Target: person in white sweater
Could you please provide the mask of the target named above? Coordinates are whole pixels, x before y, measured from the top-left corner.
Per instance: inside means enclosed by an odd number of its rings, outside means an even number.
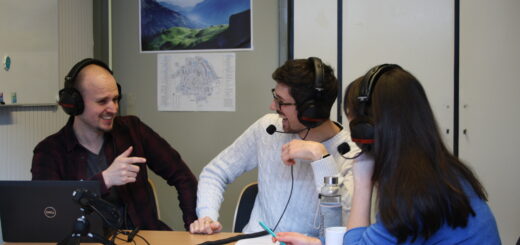
[[[318,237],[318,195],[325,176],[340,176],[344,225],[349,213],[353,187],[352,169],[352,161],[347,158],[356,154],[360,150],[351,141],[349,132],[339,124],[330,120],[330,111],[338,92],[338,84],[331,67],[323,64],[319,58],[312,57],[308,59],[289,60],[271,75],[276,82],[270,109],[278,113],[264,115],[252,125],[228,147],[214,158],[202,171],[199,178],[196,212],[199,218],[190,225],[190,232],[209,234],[221,231],[223,227],[218,221],[220,208],[226,186],[244,173],[258,168],[258,192],[249,222],[243,229],[243,233],[262,231],[259,220],[276,231],[294,231]],[[350,148],[350,152],[341,148]]]

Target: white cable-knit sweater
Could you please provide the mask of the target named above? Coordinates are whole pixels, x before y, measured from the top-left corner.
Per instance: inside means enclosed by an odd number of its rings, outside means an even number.
[[[282,119],[276,114],[267,114],[253,124],[229,146],[212,160],[202,171],[199,180],[197,198],[197,212],[198,218],[208,216],[214,220],[219,220],[219,211],[227,184],[231,183],[239,176],[248,171],[258,168],[258,186],[259,190],[250,219],[243,232],[249,233],[263,230],[257,222],[262,221],[273,229],[281,214],[289,197],[291,182],[291,168],[283,164],[281,157],[281,151],[282,145],[300,137],[296,134],[275,133],[271,136],[266,132],[266,128],[273,123],[279,131],[282,127]],[[352,167],[352,160],[347,160],[338,153],[337,146],[346,141],[352,149],[346,156],[351,156],[359,149],[351,142],[349,132],[344,129],[337,134],[323,143],[331,156],[317,161],[296,160],[294,167],[294,188],[288,208],[275,232],[284,231],[294,231],[314,236],[318,235],[317,219],[315,225],[315,219],[318,203],[318,194],[325,176],[340,176],[343,210],[343,221],[345,226],[349,214],[353,188]]]

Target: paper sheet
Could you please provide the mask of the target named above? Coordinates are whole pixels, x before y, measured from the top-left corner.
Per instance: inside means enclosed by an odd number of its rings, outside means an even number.
[[[236,244],[237,245],[279,245],[279,242],[273,243],[271,237],[271,235],[267,235],[259,237],[248,239],[239,240]]]

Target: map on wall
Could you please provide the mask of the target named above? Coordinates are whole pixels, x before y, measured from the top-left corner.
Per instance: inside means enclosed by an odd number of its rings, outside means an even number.
[[[251,0],[140,0],[139,12],[140,16],[140,42],[141,52],[148,52],[209,51],[252,50],[252,27]]]
[[[159,54],[157,57],[158,101],[158,111],[235,111],[235,53],[202,53],[200,54]]]

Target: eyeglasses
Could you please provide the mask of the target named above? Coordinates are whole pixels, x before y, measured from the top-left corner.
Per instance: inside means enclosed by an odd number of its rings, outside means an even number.
[[[280,111],[282,107],[283,106],[287,106],[296,105],[296,103],[287,103],[280,101],[280,100],[277,96],[275,92],[275,90],[273,87],[272,90],[273,100],[277,106]]]

